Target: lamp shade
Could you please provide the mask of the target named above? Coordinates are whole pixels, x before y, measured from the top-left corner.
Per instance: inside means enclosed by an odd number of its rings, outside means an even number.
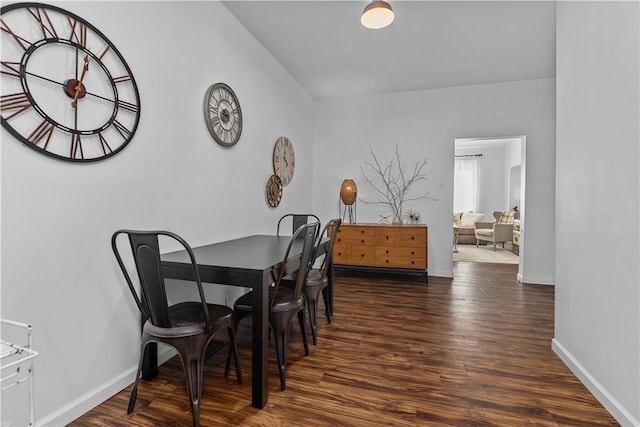
[[[374,0],[364,8],[361,18],[362,25],[370,29],[381,29],[391,24],[394,19],[394,14],[390,4],[384,1]]]
[[[352,205],[355,203],[357,196],[357,187],[355,182],[351,179],[345,179],[341,185],[340,194],[341,199],[344,205]]]

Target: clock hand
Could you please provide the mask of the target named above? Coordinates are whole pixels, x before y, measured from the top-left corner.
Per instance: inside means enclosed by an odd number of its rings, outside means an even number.
[[[66,87],[66,82],[59,82],[49,78],[30,72],[26,71],[25,74],[63,87]],[[97,94],[92,93],[87,91],[85,95],[90,95],[97,98],[107,101],[111,102],[115,102],[114,100]],[[72,88],[75,93],[75,87],[72,87]]]
[[[75,94],[71,106],[75,109],[77,106],[77,100],[80,94],[86,94],[86,90],[84,90],[83,80],[89,68],[89,57],[87,53],[84,58],[84,64],[82,72],[79,80],[73,89],[75,90]]]
[[[64,88],[67,86],[67,82],[61,82],[36,74],[32,72],[26,71],[25,74],[44,81],[55,84]],[[87,91],[86,94],[99,99],[113,103],[115,103],[115,100],[104,96],[92,93]],[[75,97],[75,86],[72,86],[70,92],[74,92]]]
[[[65,83],[59,82],[43,76],[27,71],[25,71],[25,74],[42,80],[59,85],[64,87],[65,85]]]

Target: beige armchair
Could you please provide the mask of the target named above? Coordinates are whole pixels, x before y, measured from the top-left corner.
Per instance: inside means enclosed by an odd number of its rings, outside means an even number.
[[[502,243],[502,247],[504,248],[504,243],[512,241],[513,235],[514,221],[520,217],[519,212],[507,211],[494,211],[493,214],[495,222],[475,222],[474,232],[476,240],[476,247],[478,247],[481,241],[492,242],[494,252],[496,249],[496,243]]]

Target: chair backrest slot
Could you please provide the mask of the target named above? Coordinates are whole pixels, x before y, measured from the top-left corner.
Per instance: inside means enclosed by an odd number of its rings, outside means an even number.
[[[136,254],[136,264],[144,297],[143,298],[147,306],[149,315],[153,324],[157,326],[167,328],[172,326],[168,311],[168,303],[165,282],[162,273],[162,267],[157,250],[145,244],[141,244],[135,248]]]

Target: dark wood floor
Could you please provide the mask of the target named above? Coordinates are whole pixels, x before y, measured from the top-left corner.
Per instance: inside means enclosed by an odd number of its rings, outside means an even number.
[[[460,262],[454,264],[455,280],[432,277],[428,286],[419,280],[385,276],[340,274],[336,280],[335,313],[333,324],[320,323],[318,345],[312,346],[310,356],[304,357],[299,330],[292,330],[286,391],[280,392],[274,351],[271,352],[269,402],[263,410],[252,409],[250,401],[250,320],[244,320],[239,329],[241,358],[245,381],[241,385],[223,376],[224,352],[217,353],[207,364],[201,409],[201,425],[206,426],[421,426],[601,426],[618,424],[573,375],[552,351],[554,304],[554,287],[520,284],[515,280],[517,265],[487,264]],[[159,379],[141,384],[134,414],[126,415],[129,387],[74,422],[70,426],[191,426],[191,415],[180,365],[175,358],[159,368]]]

